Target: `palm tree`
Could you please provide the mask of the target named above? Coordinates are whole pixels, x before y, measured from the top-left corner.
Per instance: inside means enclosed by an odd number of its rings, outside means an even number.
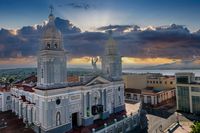
[[[200,133],[200,122],[195,122],[191,127],[192,130],[191,133]]]

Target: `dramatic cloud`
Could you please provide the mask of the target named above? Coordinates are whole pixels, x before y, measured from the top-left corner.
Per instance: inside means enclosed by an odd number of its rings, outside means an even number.
[[[154,27],[143,29],[138,26],[134,25],[114,25],[106,26],[98,28],[99,32],[82,32],[79,28],[76,27],[67,20],[56,18],[55,22],[57,27],[60,29],[63,34],[64,39],[64,45],[66,49],[69,53],[69,58],[89,57],[94,56],[101,56],[103,52],[104,45],[108,37],[107,32],[100,32],[101,31],[106,31],[112,29],[114,38],[118,44],[121,54],[126,57],[143,58],[157,58],[180,59],[190,59],[195,56],[199,56],[200,50],[200,32],[191,33],[187,28],[181,25],[171,24],[173,25],[162,27]],[[31,57],[36,55],[40,42],[40,37],[43,27],[41,24],[36,26],[27,26],[22,28],[18,30],[12,30],[0,29],[0,58],[14,58]]]
[[[79,2],[72,2],[72,3],[58,4],[59,8],[60,7],[66,6],[71,7],[75,9],[82,9],[87,10],[92,7],[90,6],[92,5],[85,3],[81,2],[83,3]]]
[[[74,8],[79,8],[87,10],[89,7],[90,9],[90,5],[85,3],[69,3],[68,5]]]
[[[108,25],[110,26],[105,26],[97,28],[97,30],[102,31],[106,31],[111,30],[115,32],[116,33],[121,33],[135,31],[139,31],[140,29],[140,27],[136,25]]]

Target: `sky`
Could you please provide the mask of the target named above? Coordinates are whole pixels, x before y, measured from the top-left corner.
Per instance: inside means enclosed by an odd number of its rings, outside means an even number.
[[[200,15],[199,11],[200,7],[200,0],[1,0],[0,3],[0,29],[0,67],[27,67],[36,65],[36,55],[38,45],[33,43],[38,43],[37,39],[40,33],[40,29],[36,25],[42,26],[46,20],[50,11],[48,6],[53,5],[54,9],[54,15],[62,20],[58,20],[58,26],[62,31],[62,26],[66,28],[62,33],[64,34],[64,41],[66,40],[65,48],[71,52],[69,64],[74,65],[80,65],[80,62],[87,62],[88,65],[92,56],[100,56],[102,53],[102,45],[100,46],[106,39],[105,34],[101,33],[102,29],[107,30],[106,26],[113,25],[115,26],[116,34],[115,38],[119,45],[123,58],[124,64],[133,65],[154,65],[168,63],[198,56],[200,46],[200,38],[198,30],[200,29]],[[76,29],[68,30],[67,28],[71,28],[71,24]],[[85,38],[77,43],[77,38]],[[134,26],[139,27],[139,30],[133,30]],[[31,26],[36,29],[30,29]],[[128,30],[128,33],[124,33]],[[130,47],[132,49],[126,49]]]
[[[25,25],[32,25],[40,23],[45,19],[49,11],[49,5],[53,5],[55,9],[55,14],[59,17],[70,20],[74,24],[84,30],[92,30],[97,27],[112,24],[136,24],[142,26],[146,26],[151,25],[155,26],[168,25],[174,23],[186,26],[193,31],[196,31],[200,26],[200,15],[199,11],[200,7],[200,0],[27,0],[1,0],[0,9],[0,15],[1,17],[0,22],[0,26],[6,28],[20,28]]]

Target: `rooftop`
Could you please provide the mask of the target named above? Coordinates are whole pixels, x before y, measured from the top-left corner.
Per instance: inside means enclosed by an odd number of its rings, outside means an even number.
[[[140,108],[141,103],[139,102],[127,102],[125,103],[126,113],[128,115],[137,113]]]
[[[142,94],[153,95],[155,95],[159,93],[169,91],[175,89],[175,88],[166,89],[162,89],[158,88],[149,87],[147,88],[146,88],[142,90]]]

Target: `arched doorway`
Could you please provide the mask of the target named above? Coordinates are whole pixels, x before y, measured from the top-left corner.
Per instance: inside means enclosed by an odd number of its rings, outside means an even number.
[[[62,125],[61,124],[61,119],[60,112],[57,112],[56,115],[56,126]]]

